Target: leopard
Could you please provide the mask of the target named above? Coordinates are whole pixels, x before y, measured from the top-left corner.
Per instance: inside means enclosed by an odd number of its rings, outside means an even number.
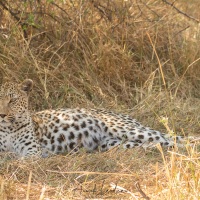
[[[152,145],[159,144],[164,147],[172,147],[178,142],[183,140],[183,136],[175,136],[175,138],[166,134],[143,125],[129,115],[117,113],[103,109],[70,108],[50,109],[36,112],[29,110],[29,97],[33,87],[33,81],[30,79],[26,79],[19,84],[14,81],[9,81],[2,84],[0,88],[0,152],[11,152],[21,157],[34,156],[49,157],[47,156],[64,153],[77,152],[83,147],[87,152],[100,151],[104,152],[113,148],[121,146],[126,149],[137,147],[149,148]]]

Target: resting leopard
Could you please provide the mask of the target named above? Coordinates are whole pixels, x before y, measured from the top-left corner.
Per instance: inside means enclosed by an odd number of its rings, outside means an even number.
[[[151,143],[155,144],[159,143],[163,146],[170,147],[174,145],[174,140],[166,135],[158,131],[156,131],[142,125],[134,119],[127,115],[117,114],[109,111],[90,109],[66,109],[46,110],[38,112],[32,114],[28,108],[28,97],[32,89],[33,81],[29,79],[27,79],[20,84],[10,82],[3,83],[0,89],[0,151],[2,152],[6,151],[13,152],[22,157],[31,155],[48,156],[49,152],[55,154],[65,152],[78,151],[82,146],[88,151],[98,150],[105,151],[119,145],[123,146],[125,148],[131,148],[141,146],[147,146]],[[178,136],[175,140],[181,141],[182,137]]]

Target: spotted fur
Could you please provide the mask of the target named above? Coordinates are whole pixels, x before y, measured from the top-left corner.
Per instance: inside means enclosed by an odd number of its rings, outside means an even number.
[[[28,108],[28,95],[32,89],[33,81],[28,79],[18,85],[16,83],[8,82],[2,85],[0,89],[0,151],[11,151],[21,156],[36,155],[41,155],[45,157],[51,153],[56,154],[64,152],[77,151],[83,146],[88,151],[92,151],[98,148],[100,151],[105,151],[116,146],[121,145],[125,148],[131,148],[141,146],[148,146],[153,143],[154,144],[159,143],[163,146],[170,147],[174,145],[174,140],[158,131],[156,131],[142,125],[134,119],[127,115],[117,114],[109,111],[90,109],[68,109],[46,110],[31,114]],[[181,137],[177,137],[177,140],[181,140]]]

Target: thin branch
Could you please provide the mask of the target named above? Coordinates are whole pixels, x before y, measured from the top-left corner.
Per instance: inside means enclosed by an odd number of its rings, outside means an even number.
[[[8,11],[16,20],[20,22],[20,18],[17,16],[16,15],[13,11],[12,13],[12,10],[9,9],[6,5],[7,4],[5,4],[1,1],[0,0],[0,4],[3,8],[4,9]]]
[[[183,29],[174,34],[174,36],[176,36],[189,28],[191,27],[189,26],[188,26]]]
[[[71,17],[69,15],[64,9],[54,2],[51,2],[51,4],[55,6],[62,11],[68,16],[71,21],[72,21]]]
[[[150,200],[150,196],[149,198],[142,190],[140,186],[139,181],[138,183],[137,181],[135,185],[137,189],[144,199],[149,200]]]
[[[147,9],[148,9],[158,17],[160,18],[160,15],[150,8],[151,7],[146,4],[148,3],[146,3],[141,0],[140,1],[141,3],[147,7]]]
[[[179,13],[183,15],[192,20],[197,21],[195,22],[200,23],[200,21],[197,19],[191,16],[190,16],[186,13],[185,13],[176,7],[175,8],[174,3],[175,2],[171,3],[166,0],[162,0],[163,2],[169,5],[173,8]]]
[[[98,3],[93,0],[90,1],[93,6],[103,15],[101,16],[105,16],[109,21],[112,21],[112,11],[109,9],[103,6],[99,3]],[[105,11],[106,9],[107,11],[108,12]],[[108,13],[109,11],[110,13],[111,14]]]
[[[3,1],[0,1],[0,4],[3,8],[4,9],[10,13],[13,18],[14,16],[14,19],[18,22],[22,29],[24,37],[27,41],[28,37],[28,35],[26,29],[25,31],[24,27],[29,25],[28,23],[24,22],[20,21],[22,20],[16,15],[19,13],[19,10],[17,14],[15,13],[10,9],[9,8],[6,4],[3,3]],[[37,29],[38,28],[34,25],[30,25],[33,27]]]

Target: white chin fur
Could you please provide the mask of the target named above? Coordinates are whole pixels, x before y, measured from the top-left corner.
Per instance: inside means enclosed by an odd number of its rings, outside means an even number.
[[[12,125],[12,123],[10,122],[1,121],[0,123],[0,127],[7,127]]]

